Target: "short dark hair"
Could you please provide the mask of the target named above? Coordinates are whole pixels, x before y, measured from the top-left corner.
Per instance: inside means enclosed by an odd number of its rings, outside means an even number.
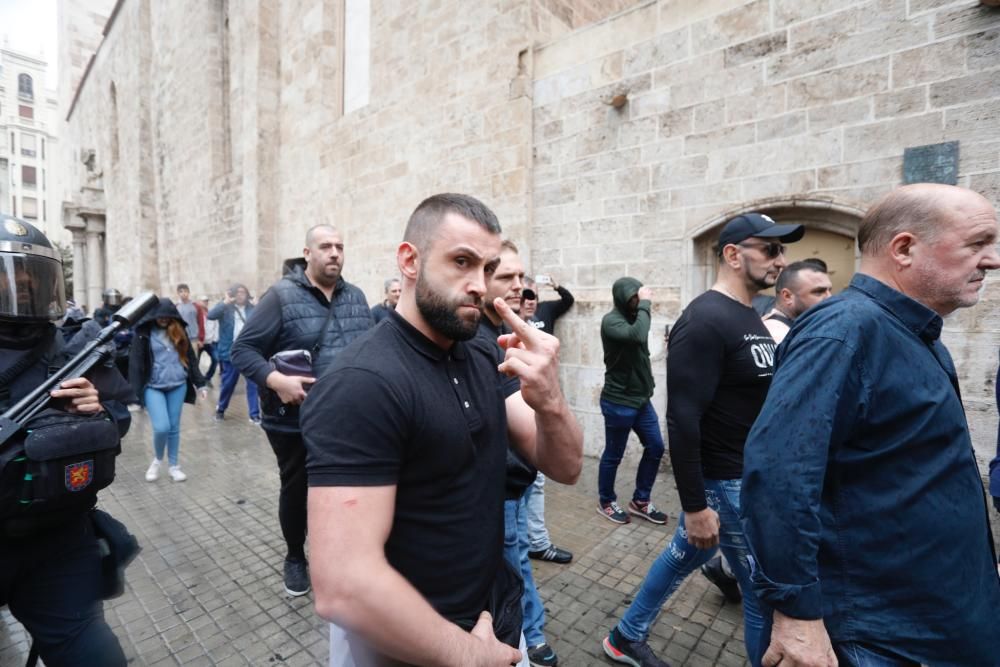
[[[885,195],[868,210],[861,221],[858,234],[858,243],[861,253],[865,255],[874,255],[884,248],[896,235],[907,230],[926,241],[932,241],[935,237],[941,213],[937,198],[926,191],[913,186],[903,186],[892,191]]]
[[[828,267],[827,263],[823,260],[816,257],[812,257],[801,260],[802,263],[811,265],[815,266],[817,270],[823,273],[828,273]]]
[[[811,258],[805,260],[797,261],[790,264],[783,269],[779,275],[775,285],[775,295],[780,294],[783,289],[787,289],[794,290],[794,287],[797,283],[798,274],[803,271],[812,271],[822,273],[827,273],[826,268],[826,264],[821,260]]]
[[[185,283],[181,283],[176,286],[176,291],[185,290],[190,291],[189,285]]]
[[[414,245],[420,250],[424,250],[432,239],[435,231],[447,213],[454,213],[479,224],[493,234],[500,234],[502,231],[497,217],[487,206],[477,199],[468,195],[452,193],[440,193],[427,198],[418,205],[409,218],[404,234],[403,240]]]

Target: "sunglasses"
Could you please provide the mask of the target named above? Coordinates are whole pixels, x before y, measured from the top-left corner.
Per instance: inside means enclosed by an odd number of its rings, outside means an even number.
[[[756,248],[762,250],[769,259],[774,259],[785,253],[786,249],[785,245],[778,243],[740,243],[739,246],[747,248]]]

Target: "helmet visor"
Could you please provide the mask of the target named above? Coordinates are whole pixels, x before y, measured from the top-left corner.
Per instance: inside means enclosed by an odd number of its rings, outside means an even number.
[[[0,318],[7,319],[56,320],[63,315],[65,307],[65,288],[61,264],[56,260],[32,254],[0,252]]]

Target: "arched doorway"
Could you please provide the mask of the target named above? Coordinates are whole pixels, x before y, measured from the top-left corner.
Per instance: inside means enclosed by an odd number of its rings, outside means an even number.
[[[693,231],[688,247],[691,253],[685,289],[682,299],[685,304],[712,285],[716,277],[717,267],[716,244],[724,223],[735,215],[752,211],[763,213],[780,223],[804,224],[807,232],[802,240],[788,247],[787,257],[789,262],[817,256],[827,262],[835,294],[846,287],[855,271],[859,257],[855,240],[864,210],[826,198],[777,198],[756,201],[726,212],[707,221]]]

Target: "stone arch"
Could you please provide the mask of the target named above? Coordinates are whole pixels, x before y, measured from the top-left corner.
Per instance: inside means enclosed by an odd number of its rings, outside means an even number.
[[[814,197],[780,197],[761,199],[724,211],[691,230],[686,246],[688,254],[688,270],[682,301],[685,305],[697,295],[709,288],[714,281],[717,268],[715,246],[724,223],[735,215],[752,211],[764,213],[780,223],[796,223],[806,225],[807,236],[789,252],[790,259],[802,259],[815,253],[815,248],[822,248],[827,256],[823,257],[830,265],[835,290],[845,286],[856,268],[859,257],[855,241],[864,209],[832,197]]]

